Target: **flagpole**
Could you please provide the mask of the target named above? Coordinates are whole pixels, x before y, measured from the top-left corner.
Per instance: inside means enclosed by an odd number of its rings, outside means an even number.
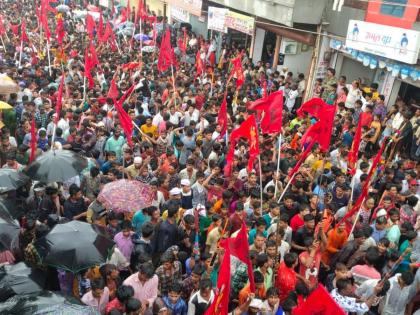
[[[261,160],[261,156],[259,153],[258,157],[259,163],[260,186],[260,201],[261,211],[263,211],[263,195],[262,178],[262,169]]]
[[[53,131],[51,141],[51,146],[50,150],[54,150],[54,146],[55,136],[57,124],[54,121]],[[60,113],[56,113],[56,115],[60,115]]]
[[[6,50],[5,44],[3,38],[3,36],[0,36],[0,37],[4,51],[4,52],[8,52]]]
[[[143,47],[142,42],[142,21],[140,16],[139,18],[139,22],[140,38],[140,53],[142,61],[143,61],[143,57],[142,50]]]
[[[21,40],[20,49],[19,62],[18,66],[20,69],[21,65],[22,54],[23,48],[23,40]]]
[[[288,182],[281,195],[277,202],[280,203],[280,202],[284,196],[289,187],[293,180],[297,172],[295,172],[292,176]]]
[[[47,49],[48,63],[49,73],[50,77],[52,75],[51,70],[51,64],[50,53],[49,42],[47,38]]]
[[[175,80],[173,68],[173,64],[171,62],[171,67],[172,79],[173,83],[174,95],[175,107],[177,106],[176,93]]]
[[[357,213],[356,216],[355,220],[352,226],[350,233],[349,232],[348,237],[350,237],[350,236],[353,232],[355,228],[359,218],[362,208],[362,206],[365,200],[365,198],[364,198],[361,204],[360,208]]]
[[[280,178],[279,174],[280,160],[281,150],[282,136],[280,132],[279,136],[278,155],[277,162],[276,177],[279,176]],[[274,196],[278,195],[277,194],[278,188],[278,183],[279,179],[277,179],[275,183],[275,191]]]

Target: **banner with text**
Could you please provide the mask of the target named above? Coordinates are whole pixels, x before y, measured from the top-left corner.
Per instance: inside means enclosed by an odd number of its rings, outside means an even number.
[[[411,64],[416,64],[418,57],[420,45],[420,32],[412,30],[371,23],[357,20],[350,20],[349,22],[346,40],[346,47],[383,57]]]
[[[226,18],[229,12],[229,10],[227,9],[209,6],[208,9],[208,29],[217,31],[227,33]]]
[[[185,10],[181,8],[171,5],[170,10],[171,17],[179,21],[185,22],[188,23],[190,22],[190,14]]]
[[[166,0],[166,3],[168,3],[172,6],[173,5],[186,11],[196,16],[201,16],[202,4],[202,0]]]
[[[255,19],[252,17],[244,15],[231,11],[230,10],[226,16],[225,24],[227,27],[249,35],[253,36],[254,33]]]

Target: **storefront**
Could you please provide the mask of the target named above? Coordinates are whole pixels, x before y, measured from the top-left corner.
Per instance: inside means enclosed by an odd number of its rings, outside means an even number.
[[[378,83],[380,93],[385,95],[388,106],[392,105],[399,96],[408,102],[414,99],[418,104],[420,100],[420,69],[417,65],[420,42],[420,32],[376,24],[360,21],[350,20],[347,34],[346,41],[331,39],[329,45],[335,55],[331,60],[330,65],[336,69],[337,75],[345,75],[349,82],[359,78],[364,85],[368,85],[373,82]]]

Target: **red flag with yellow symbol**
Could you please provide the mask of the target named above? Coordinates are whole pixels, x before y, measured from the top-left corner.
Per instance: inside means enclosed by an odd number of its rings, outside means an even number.
[[[249,145],[248,150],[249,154],[248,165],[248,170],[252,170],[254,162],[256,158],[259,154],[259,147],[258,132],[255,118],[252,114],[248,119],[243,122],[240,127],[232,131],[230,138],[230,146],[229,151],[226,158],[227,163],[225,167],[225,173],[227,176],[230,175],[231,167],[232,162],[233,162],[235,147],[239,139],[243,138],[247,139]]]

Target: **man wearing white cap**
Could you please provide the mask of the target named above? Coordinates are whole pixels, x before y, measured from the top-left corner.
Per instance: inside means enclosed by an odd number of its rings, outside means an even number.
[[[192,201],[193,197],[191,188],[191,184],[189,179],[182,179],[181,182],[181,207],[184,209],[192,209],[193,207]]]
[[[136,156],[135,158],[134,156],[134,163],[126,168],[125,167],[125,172],[128,176],[129,179],[134,179],[138,176],[140,176],[142,165],[142,159],[140,156]]]

